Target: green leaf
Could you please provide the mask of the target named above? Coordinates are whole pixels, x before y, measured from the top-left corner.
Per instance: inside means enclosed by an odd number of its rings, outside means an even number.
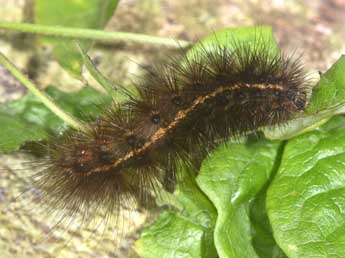
[[[0,113],[3,114],[0,121],[3,132],[0,136],[0,151],[7,152],[17,150],[24,142],[29,141],[42,140],[47,138],[49,133],[57,133],[66,129],[68,126],[49,110],[40,100],[30,93],[18,100],[0,105]],[[85,87],[78,92],[70,93],[63,92],[53,87],[48,87],[46,92],[51,98],[62,106],[66,112],[68,112],[78,118],[83,119],[98,115],[103,108],[111,103],[111,97],[102,94],[89,87]]]
[[[315,113],[335,106],[339,104],[345,104],[345,56],[342,56],[337,62],[333,64],[331,68],[324,74],[321,77],[320,81],[316,87],[313,91],[311,102],[306,111],[307,114]]]
[[[52,25],[85,28],[102,29],[113,14],[118,4],[119,0],[61,0],[57,1],[37,0],[35,2],[35,20],[37,24]],[[60,64],[67,70],[76,76],[80,76],[82,65],[82,59],[75,45],[72,41],[52,38],[45,38],[44,42],[49,42],[54,44],[54,54]],[[88,49],[92,43],[83,42],[84,49]]]
[[[214,245],[213,236],[213,231],[217,217],[217,213],[215,208],[210,201],[200,189],[197,184],[195,180],[195,176],[193,172],[186,169],[179,171],[181,175],[179,178],[180,181],[177,187],[175,192],[177,199],[183,207],[183,212],[180,214],[197,224],[202,226],[204,230],[203,242],[201,246],[203,250],[201,257],[208,258],[217,257],[217,252]]]
[[[196,224],[174,213],[164,212],[159,218],[148,230],[144,230],[139,241],[136,242],[135,249],[143,258],[185,258],[195,258],[204,257],[202,254],[203,250],[201,246],[204,233],[202,226]]]
[[[18,150],[21,144],[28,141],[39,141],[43,139],[47,136],[46,132],[39,126],[32,124],[30,124],[24,121],[20,121],[12,116],[4,113],[0,112],[0,152],[6,153]]]
[[[280,54],[280,50],[272,32],[272,28],[269,26],[244,26],[246,27],[232,28],[228,28],[214,33],[208,36],[195,45],[188,51],[187,56],[192,59],[201,55],[200,54],[204,53],[206,48],[207,51],[211,51],[219,46],[226,46],[230,50],[237,47],[242,43],[250,44],[256,47],[264,45],[270,53],[274,56]]]
[[[258,257],[253,247],[252,242],[251,224],[249,219],[248,210],[248,203],[261,189],[270,177],[273,170],[275,160],[280,142],[270,142],[265,140],[254,143],[243,144],[235,143],[230,143],[224,144],[211,153],[209,158],[203,162],[200,173],[197,179],[198,184],[215,206],[218,212],[218,216],[215,228],[214,238],[219,257],[236,258],[253,258]]]
[[[179,183],[175,192],[176,199],[182,205],[182,210],[179,214],[167,213],[160,215],[159,219],[151,226],[144,230],[141,237],[136,243],[136,250],[142,258],[159,257],[163,257],[176,258],[181,257],[216,258],[217,256],[213,240],[213,230],[217,215],[214,206],[200,190],[196,184],[194,173],[186,168],[182,168],[179,172]],[[192,236],[192,234],[196,234],[194,241],[186,240],[186,236]],[[167,232],[166,239],[162,240],[162,236],[160,231]]]
[[[257,254],[262,258],[287,258],[287,256],[285,255],[277,244],[273,237],[272,228],[271,228],[266,210],[265,200],[266,198],[266,192],[267,188],[265,187],[255,198],[250,204],[250,218],[252,226],[252,232],[253,238],[252,240],[253,246]]]
[[[336,117],[319,129],[302,135],[289,141],[286,147],[278,173],[270,187],[267,194],[267,210],[276,241],[279,245],[290,258],[320,257],[345,257],[345,156],[345,117]]]

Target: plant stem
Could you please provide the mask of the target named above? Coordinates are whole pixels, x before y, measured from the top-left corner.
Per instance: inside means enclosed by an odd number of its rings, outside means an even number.
[[[87,127],[71,116],[65,112],[58,106],[54,102],[49,96],[45,94],[41,91],[15,66],[5,55],[0,52],[0,64],[3,66],[18,80],[33,94],[40,99],[43,104],[48,108],[56,115],[72,127],[76,129],[84,132],[88,132]]]
[[[143,43],[150,44],[158,46],[164,46],[174,48],[185,47],[191,44],[192,42],[182,40],[178,40],[167,38],[142,34],[123,32],[108,32],[100,30],[55,26],[42,25],[26,23],[16,23],[12,22],[0,21],[0,29],[30,33],[48,36],[62,37],[72,39],[86,40],[90,40],[102,42],[107,43],[113,43],[121,41]]]

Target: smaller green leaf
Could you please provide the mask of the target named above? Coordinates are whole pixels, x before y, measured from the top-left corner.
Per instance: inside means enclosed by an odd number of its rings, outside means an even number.
[[[204,230],[204,234],[203,241],[201,246],[203,250],[201,257],[206,258],[210,258],[217,257],[217,253],[214,244],[213,236],[213,232],[217,216],[216,209],[210,201],[200,189],[197,184],[195,180],[195,174],[191,171],[186,168],[182,168],[179,172],[180,176],[175,193],[177,199],[183,207],[182,216],[192,221],[197,224],[202,226]]]
[[[12,152],[18,150],[22,143],[29,141],[39,141],[47,137],[46,132],[39,126],[23,121],[19,121],[11,115],[4,114],[0,112],[0,152],[7,153]]]
[[[331,68],[324,74],[322,75],[320,80],[318,84],[314,90],[312,95],[311,102],[306,110],[306,114],[312,114],[320,111],[329,109],[340,104],[345,104],[345,56],[342,56],[337,62],[333,64]]]
[[[82,28],[102,29],[113,14],[118,4],[119,0],[61,0],[57,1],[37,0],[35,2],[35,20],[37,24],[53,25]],[[64,68],[75,76],[80,77],[82,66],[82,58],[78,52],[73,41],[51,38],[44,38],[43,42],[48,42],[54,45],[54,54],[60,64]],[[91,42],[82,42],[83,48],[87,49],[91,46]]]
[[[214,246],[213,235],[213,230],[217,215],[214,206],[200,190],[196,184],[194,173],[186,168],[181,167],[179,171],[179,181],[175,193],[176,199],[182,207],[182,211],[177,214],[170,213],[169,218],[169,223],[166,223],[166,214],[161,215],[157,221],[151,226],[145,229],[141,237],[136,244],[138,252],[142,258],[159,257],[179,258],[180,257],[217,258],[217,253]],[[164,231],[171,232],[166,237],[167,243],[170,236],[170,243],[176,243],[176,237],[179,237],[179,241],[184,241],[185,235],[190,235],[197,231],[197,235],[201,232],[201,237],[197,237],[194,241],[189,241],[183,244],[185,251],[175,252],[174,250],[179,248],[179,246],[169,245],[168,246],[159,244],[162,237],[154,232],[164,227]],[[186,225],[183,227],[176,227],[176,220]]]
[[[62,67],[67,71],[71,73],[75,77],[79,78],[82,71],[82,67],[83,65],[82,60],[75,47],[75,46],[71,40],[60,40],[62,41],[57,44],[55,44],[53,51],[54,56],[60,65]],[[82,43],[85,47],[90,48],[91,44]]]
[[[215,206],[218,212],[218,216],[214,234],[215,244],[220,258],[254,258],[258,256],[253,247],[252,242],[251,224],[248,213],[248,203],[261,189],[266,183],[270,176],[273,169],[279,145],[279,142],[259,141],[258,142],[245,144],[235,143],[228,143],[222,145],[212,152],[207,160],[203,162],[200,173],[197,179],[198,185],[209,198]]]
[[[7,152],[17,150],[21,145],[27,141],[33,141],[46,139],[50,133],[55,134],[65,130],[68,126],[59,118],[48,109],[40,100],[30,93],[20,99],[0,105],[0,112],[3,116],[2,130],[9,130],[13,127],[13,133],[3,133],[0,137],[0,142],[2,146],[8,146],[0,149]],[[111,97],[104,95],[89,87],[85,87],[78,92],[68,93],[63,92],[53,87],[48,87],[46,93],[67,112],[81,119],[87,119],[93,116],[99,115],[102,109],[111,103]],[[28,132],[20,134],[23,130]],[[15,136],[17,132],[18,136]]]
[[[266,193],[267,187],[265,187],[255,198],[250,204],[250,218],[252,226],[252,232],[253,238],[252,240],[254,249],[260,258],[287,258],[287,257],[280,248],[277,244],[273,237],[273,233],[271,228],[266,210],[265,200],[266,198]]]
[[[144,230],[139,241],[137,241],[135,245],[135,249],[140,256],[144,258],[195,258],[206,257],[202,255],[203,250],[202,246],[204,234],[203,227],[173,213],[165,212],[159,216],[158,220],[150,227]]]

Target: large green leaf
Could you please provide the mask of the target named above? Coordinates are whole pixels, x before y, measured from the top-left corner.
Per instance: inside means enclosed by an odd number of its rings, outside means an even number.
[[[267,193],[267,209],[275,238],[279,245],[290,258],[320,257],[345,257],[345,129],[345,117],[336,117],[323,127],[290,140],[286,146],[278,173]]]
[[[8,152],[17,150],[21,145],[27,141],[34,141],[46,139],[48,136],[47,132],[55,134],[64,130],[67,128],[67,124],[54,114],[37,98],[31,92],[19,100],[0,105],[0,122],[1,126],[0,143],[0,152]],[[48,87],[46,93],[55,101],[67,112],[80,119],[87,119],[93,116],[97,116],[100,110],[111,103],[111,97],[100,93],[89,87],[85,87],[78,92],[70,93],[63,92],[53,87]]]
[[[71,27],[85,28],[102,29],[113,14],[118,4],[119,0],[61,0],[57,1],[45,0],[35,0],[35,19],[36,23],[47,25],[55,25]],[[45,40],[53,44],[54,44],[54,55],[62,66],[69,71],[78,76],[81,72],[82,62],[82,58],[76,48],[74,43],[68,40],[46,38]],[[84,44],[84,48],[88,48],[90,46],[90,42]]]
[[[252,242],[255,250],[259,257],[264,258],[286,258],[287,256],[285,255],[277,244],[273,237],[272,229],[267,215],[265,202],[266,198],[266,193],[267,187],[265,187],[255,198],[250,204],[250,216],[252,228],[252,238],[253,236]]]
[[[248,203],[261,189],[270,177],[273,170],[276,157],[279,145],[279,142],[263,141],[245,144],[237,143],[229,143],[222,145],[215,151],[211,153],[209,158],[204,162],[197,180],[199,186],[209,198],[215,206],[218,212],[218,216],[214,234],[215,244],[220,258],[252,258],[259,257],[255,251],[252,244],[252,238],[251,225],[248,213]]]

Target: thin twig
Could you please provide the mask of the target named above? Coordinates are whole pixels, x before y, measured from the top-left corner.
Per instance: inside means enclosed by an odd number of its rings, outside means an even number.
[[[3,66],[19,81],[33,94],[42,101],[42,103],[61,119],[74,128],[81,131],[86,132],[88,131],[87,127],[73,117],[68,114],[59,107],[50,97],[39,90],[35,84],[34,84],[18,69],[4,54],[0,52],[0,64]]]
[[[41,25],[37,24],[23,23],[8,22],[4,21],[0,21],[0,29],[11,31],[17,31],[26,33],[30,33],[48,36],[62,37],[65,38],[83,40],[90,40],[102,42],[107,43],[113,43],[121,41],[129,42],[129,41],[133,42],[156,45],[157,46],[164,46],[174,48],[179,48],[189,46],[192,42],[187,41],[155,36],[151,36],[143,34],[123,32],[108,32],[100,30],[79,28],[56,26]]]

